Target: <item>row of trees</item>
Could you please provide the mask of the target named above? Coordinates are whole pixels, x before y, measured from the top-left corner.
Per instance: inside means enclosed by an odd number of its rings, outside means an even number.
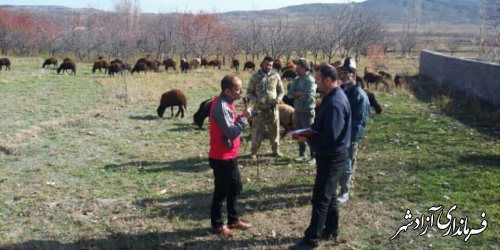
[[[72,53],[81,60],[93,60],[98,55],[107,55],[111,57],[127,58],[139,55],[150,55],[159,59],[176,55],[187,58],[213,56],[233,57],[242,54],[255,59],[264,54],[288,59],[294,54],[300,56],[311,55],[315,58],[322,57],[331,60],[336,56],[341,57],[349,55],[358,57],[366,54],[370,47],[384,42],[384,25],[380,19],[372,13],[358,8],[353,4],[345,6],[336,13],[324,13],[313,17],[296,19],[289,17],[280,17],[268,18],[256,16],[243,20],[223,20],[218,15],[209,13],[189,14],[141,14],[139,1],[123,0],[116,3],[115,12],[100,12],[88,14],[77,14],[65,19],[45,18],[30,16],[25,13],[9,13],[0,9],[0,48],[2,53],[11,52],[18,55],[38,53],[45,50],[53,54]]]

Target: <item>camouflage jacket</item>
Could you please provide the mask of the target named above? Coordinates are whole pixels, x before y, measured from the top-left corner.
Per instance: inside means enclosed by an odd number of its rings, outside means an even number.
[[[256,104],[255,105],[254,108],[262,111],[267,111],[274,108],[276,106],[277,102],[281,101],[284,95],[284,91],[282,81],[279,75],[276,71],[272,70],[267,74],[260,70],[252,76],[249,83],[247,91],[247,97]]]

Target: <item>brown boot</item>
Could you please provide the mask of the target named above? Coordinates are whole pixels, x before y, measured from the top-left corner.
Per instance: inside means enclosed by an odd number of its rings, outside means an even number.
[[[245,222],[242,221],[238,219],[238,220],[230,224],[229,223],[229,228],[234,229],[246,230],[253,226],[252,225],[252,224]]]
[[[216,228],[212,228],[211,231],[213,234],[217,234],[223,236],[231,236],[235,235],[235,231],[230,229],[229,228],[225,226],[223,226]]]

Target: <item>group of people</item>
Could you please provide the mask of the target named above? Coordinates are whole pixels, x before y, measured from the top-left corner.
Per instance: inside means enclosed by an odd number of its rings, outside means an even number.
[[[306,145],[310,145],[310,164],[315,164],[317,169],[313,191],[311,220],[303,239],[289,249],[315,249],[321,240],[338,240],[339,230],[339,221],[338,202],[346,202],[349,198],[349,190],[355,168],[355,161],[359,144],[364,135],[364,130],[370,114],[370,107],[367,95],[356,80],[356,64],[352,58],[348,58],[336,68],[326,63],[321,64],[312,72],[309,62],[303,58],[297,60],[297,76],[291,84],[286,95],[294,100],[294,129],[309,128],[316,132],[309,136],[293,136],[299,145],[299,161],[306,160]],[[210,139],[209,162],[215,178],[215,185],[211,211],[211,224],[213,233],[228,236],[235,235],[234,229],[246,230],[253,225],[241,220],[236,209],[237,198],[242,189],[242,184],[237,162],[240,146],[240,136],[250,118],[253,119],[251,157],[256,158],[262,139],[263,132],[267,129],[273,153],[277,157],[282,156],[279,147],[279,112],[276,106],[286,94],[280,76],[273,69],[273,57],[264,57],[260,70],[251,77],[248,87],[247,96],[253,103],[258,115],[253,117],[247,105],[239,115],[233,103],[243,96],[242,82],[236,75],[226,75],[221,82],[221,94],[213,101],[210,111]],[[226,226],[222,217],[222,204],[226,199],[228,222]],[[316,104],[316,92],[320,93],[322,103]],[[340,186],[340,192],[337,196],[337,186]]]

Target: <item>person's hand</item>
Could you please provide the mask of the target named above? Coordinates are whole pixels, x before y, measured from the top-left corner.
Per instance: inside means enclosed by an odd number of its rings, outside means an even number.
[[[242,110],[241,116],[246,117],[248,120],[251,116],[251,112],[249,108],[245,108],[247,109],[243,109],[243,112]]]
[[[294,98],[299,99],[303,97],[303,93],[299,91],[300,92],[297,92],[294,94]]]
[[[306,142],[307,138],[302,136],[296,135],[292,135],[292,139],[297,142]]]

